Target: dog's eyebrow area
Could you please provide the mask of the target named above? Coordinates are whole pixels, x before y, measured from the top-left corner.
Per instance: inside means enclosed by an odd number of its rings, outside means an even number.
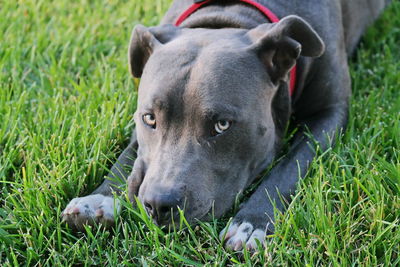
[[[157,91],[156,93],[150,96],[146,97],[146,100],[144,100],[143,110],[168,112],[173,111],[176,106],[181,104],[174,101],[175,92],[171,92],[169,91],[163,92]]]
[[[241,113],[239,109],[235,107],[228,105],[213,105],[215,106],[211,107],[202,108],[202,113],[204,117],[210,120],[230,119],[234,119],[237,120]]]
[[[151,104],[153,110],[161,110],[165,111],[169,109],[170,108],[170,104],[166,100],[159,98],[154,98]]]

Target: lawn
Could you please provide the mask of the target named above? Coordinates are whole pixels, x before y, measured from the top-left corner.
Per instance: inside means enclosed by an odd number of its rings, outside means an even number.
[[[268,246],[252,255],[232,253],[224,249],[217,236],[229,218],[205,222],[193,227],[179,227],[174,231],[161,231],[144,216],[142,210],[132,208],[124,195],[121,199],[125,207],[113,230],[106,230],[100,227],[88,228],[85,234],[75,234],[59,220],[61,211],[73,196],[89,194],[100,182],[127,142],[133,125],[132,116],[135,109],[137,81],[131,78],[127,65],[127,47],[131,30],[135,24],[156,25],[171,1],[122,0],[118,1],[63,0],[53,1],[26,1],[2,0],[0,4],[0,266],[35,265],[135,265],[154,266],[177,265],[242,265],[341,266],[391,266],[400,265],[400,66],[400,2],[396,1],[368,31],[351,63],[353,95],[348,128],[332,150],[319,154],[313,163],[307,176],[301,183],[287,212],[278,216],[275,235],[268,236]]]

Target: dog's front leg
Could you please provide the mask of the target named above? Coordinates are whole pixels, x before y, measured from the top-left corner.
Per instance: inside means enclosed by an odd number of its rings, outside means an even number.
[[[118,200],[112,196],[113,191],[120,194],[121,190],[120,186],[124,184],[134,163],[136,156],[136,151],[138,146],[135,132],[134,131],[129,146],[122,152],[117,161],[113,166],[102,184],[88,196],[73,198],[61,214],[63,221],[67,222],[70,226],[78,230],[83,230],[85,225],[92,225],[95,223],[100,223],[105,226],[110,226],[114,224],[114,214],[119,212],[120,209]]]
[[[301,122],[303,130],[296,136],[290,152],[271,172],[260,185],[247,202],[243,204],[230,226],[221,232],[221,238],[225,238],[226,243],[226,247],[236,250],[241,250],[244,246],[249,249],[256,249],[256,239],[263,243],[267,232],[272,233],[274,229],[273,220],[274,216],[273,201],[278,209],[282,210],[284,206],[281,199],[289,200],[291,194],[295,191],[297,182],[299,178],[299,173],[302,178],[305,174],[309,164],[315,155],[315,150],[311,146],[317,141],[321,149],[325,149],[331,145],[337,131],[344,128],[347,118],[347,104],[343,104],[320,112],[315,116]],[[313,137],[311,139],[307,137],[307,133],[311,133]]]

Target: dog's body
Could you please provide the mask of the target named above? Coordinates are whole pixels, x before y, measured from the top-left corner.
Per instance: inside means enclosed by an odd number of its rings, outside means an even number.
[[[255,247],[255,239],[263,240],[267,231],[273,231],[273,202],[282,210],[281,198],[288,199],[295,189],[297,180],[303,176],[315,154],[313,145],[316,140],[322,150],[328,148],[338,130],[345,128],[350,92],[350,80],[347,62],[347,57],[355,48],[366,26],[375,19],[386,4],[386,0],[307,0],[262,0],[256,1],[272,10],[282,21],[273,24],[255,7],[239,1],[214,1],[198,10],[186,19],[179,28],[171,25],[192,4],[192,0],[176,0],[166,14],[160,26],[148,29],[137,25],[132,35],[129,58],[132,75],[142,78],[139,90],[138,108],[135,114],[136,128],[129,146],[121,155],[109,176],[113,178],[128,178],[129,197],[137,196],[157,224],[167,224],[176,217],[177,207],[184,208],[187,220],[203,219],[213,211],[215,216],[222,216],[232,205],[237,194],[245,189],[263,169],[267,167],[278,154],[285,129],[291,115],[298,130],[292,141],[289,153],[270,172],[235,217],[231,226],[224,231],[228,247],[238,250],[245,244],[247,248]],[[79,229],[86,223],[97,221],[107,224],[113,223],[114,200],[111,196],[116,179],[108,179],[90,196],[73,199],[63,213],[64,220]],[[297,63],[296,89],[293,95],[289,96],[289,70]],[[132,172],[124,171],[123,165],[133,166]]]

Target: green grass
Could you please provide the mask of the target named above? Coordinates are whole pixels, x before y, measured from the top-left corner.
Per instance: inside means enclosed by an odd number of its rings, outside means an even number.
[[[165,233],[149,222],[140,210],[133,209],[129,203],[123,202],[125,208],[114,230],[109,231],[96,227],[87,229],[87,233],[75,235],[60,220],[59,214],[71,198],[91,192],[99,183],[128,140],[132,125],[132,117],[136,104],[136,82],[130,77],[127,66],[127,46],[131,30],[136,23],[151,25],[157,24],[170,1],[123,0],[119,1],[62,0],[54,1],[23,1],[5,0],[0,3],[0,194],[0,265],[117,265],[138,264],[147,266],[184,265],[261,265],[265,263],[272,265],[314,266],[319,265],[350,266],[399,265],[400,217],[400,2],[396,1],[367,33],[355,59],[351,63],[353,90],[351,113],[348,130],[333,149],[319,154],[286,213],[278,217],[275,234],[268,237],[268,247],[252,255],[231,253],[223,248],[216,236],[228,219],[203,223],[193,228],[184,228]]]

